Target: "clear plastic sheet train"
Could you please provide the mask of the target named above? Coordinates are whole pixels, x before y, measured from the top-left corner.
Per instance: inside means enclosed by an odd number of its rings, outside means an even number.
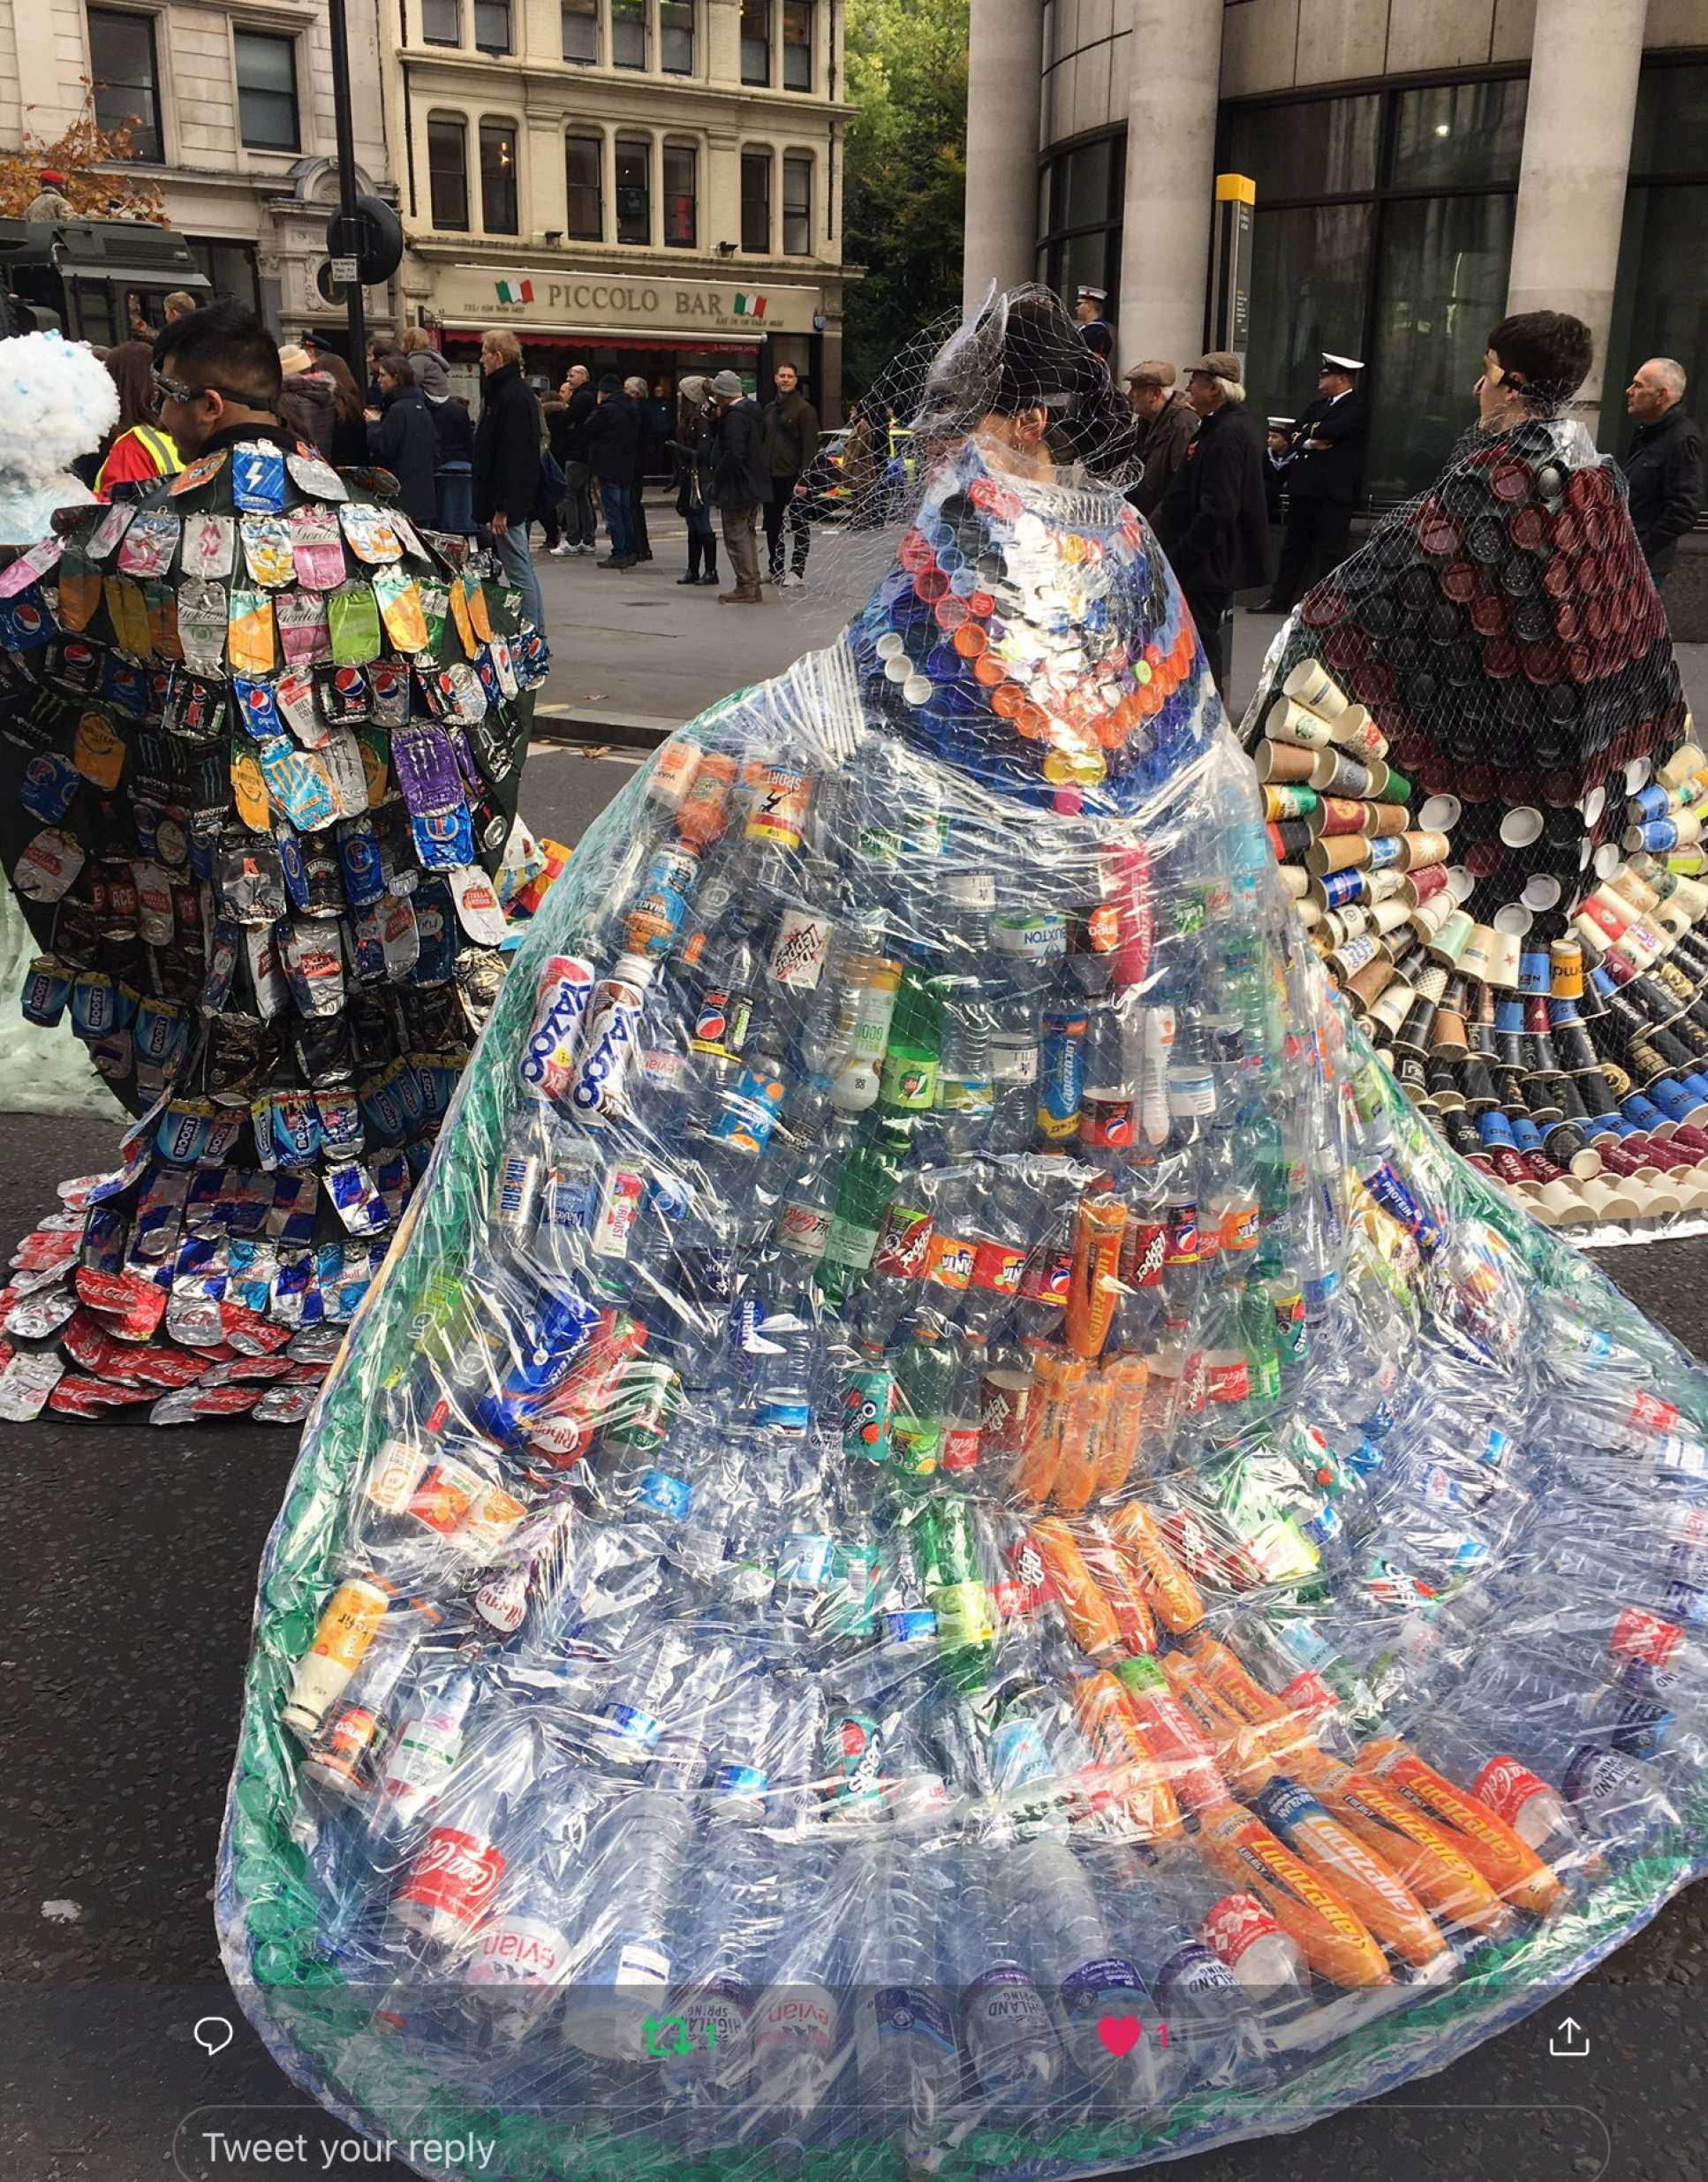
[[[1708,1380],[1607,1284],[1424,1127],[1341,1009],[1275,877],[1254,775],[1230,736],[1167,564],[1118,491],[1126,442],[1058,308],[1028,294],[996,302],[936,362],[919,421],[920,496],[894,566],[837,645],[694,721],[663,748],[586,837],[508,980],[392,1257],[325,1390],[267,1553],[216,1895],[228,1973],[284,2069],[338,2113],[437,2171],[508,2177],[1082,2174],[1303,2123],[1434,2067],[1555,1995],[1697,1872],[1704,1842]]]

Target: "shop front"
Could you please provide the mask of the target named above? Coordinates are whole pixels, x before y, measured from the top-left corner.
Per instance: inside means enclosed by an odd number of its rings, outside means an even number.
[[[775,367],[792,363],[817,400],[827,425],[840,418],[840,325],[829,328],[830,300],[821,286],[765,284],[643,277],[556,268],[548,270],[459,264],[438,269],[431,312],[455,385],[467,394],[478,392],[480,336],[490,326],[509,325],[523,344],[525,375],[540,389],[556,388],[571,365],[585,364],[596,379],[607,373],[646,377],[656,402],[671,403],[683,376],[733,369],[751,393],[767,396]]]

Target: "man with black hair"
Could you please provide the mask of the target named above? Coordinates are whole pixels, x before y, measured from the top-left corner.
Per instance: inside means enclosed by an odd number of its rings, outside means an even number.
[[[1530,414],[1553,416],[1570,399],[1587,375],[1593,359],[1593,338],[1586,323],[1571,314],[1545,310],[1511,315],[1500,322],[1489,336],[1479,398],[1485,392],[1507,397]],[[1490,422],[1485,404],[1484,423]]]
[[[270,440],[287,451],[298,447],[298,436],[281,422],[277,408],[283,377],[277,345],[257,314],[234,301],[223,300],[203,307],[168,324],[153,343],[154,384],[160,401],[159,427],[171,437],[185,463],[243,440]]]
[[[597,480],[612,551],[597,564],[601,568],[623,572],[635,565],[639,558],[631,524],[634,483],[639,450],[641,424],[639,410],[617,374],[607,373],[599,381],[595,407],[586,427],[586,442],[592,474]]]

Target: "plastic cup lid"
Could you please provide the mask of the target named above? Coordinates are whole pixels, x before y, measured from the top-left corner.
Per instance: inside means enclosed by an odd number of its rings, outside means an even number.
[[[1530,806],[1520,806],[1508,810],[1502,818],[1500,828],[1500,837],[1508,847],[1519,848],[1530,845],[1540,837],[1544,822],[1540,811]]]

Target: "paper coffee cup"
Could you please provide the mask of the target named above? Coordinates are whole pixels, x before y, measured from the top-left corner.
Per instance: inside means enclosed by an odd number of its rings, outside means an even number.
[[[1327,721],[1336,720],[1346,708],[1349,701],[1327,671],[1314,657],[1300,661],[1282,684],[1282,693]]]
[[[1258,751],[1256,763],[1258,778],[1263,782],[1306,784],[1311,780],[1314,760],[1310,751],[1288,745],[1265,741]]]
[[[1319,876],[1336,870],[1368,867],[1372,858],[1372,844],[1363,834],[1348,834],[1322,838],[1313,843],[1306,856],[1307,869]]]
[[[1273,701],[1265,720],[1264,732],[1272,741],[1313,749],[1326,747],[1334,739],[1329,724],[1308,708],[1284,696]]]
[[[1663,786],[1681,786],[1708,764],[1708,755],[1694,741],[1686,743],[1659,768],[1655,777]]]
[[[1517,806],[1508,810],[1502,817],[1499,830],[1500,840],[1508,847],[1520,848],[1529,846],[1540,837],[1544,824],[1542,812],[1532,806]]]
[[[1488,982],[1498,936],[1491,926],[1475,924],[1469,937],[1458,954],[1456,966],[1469,976]]]

